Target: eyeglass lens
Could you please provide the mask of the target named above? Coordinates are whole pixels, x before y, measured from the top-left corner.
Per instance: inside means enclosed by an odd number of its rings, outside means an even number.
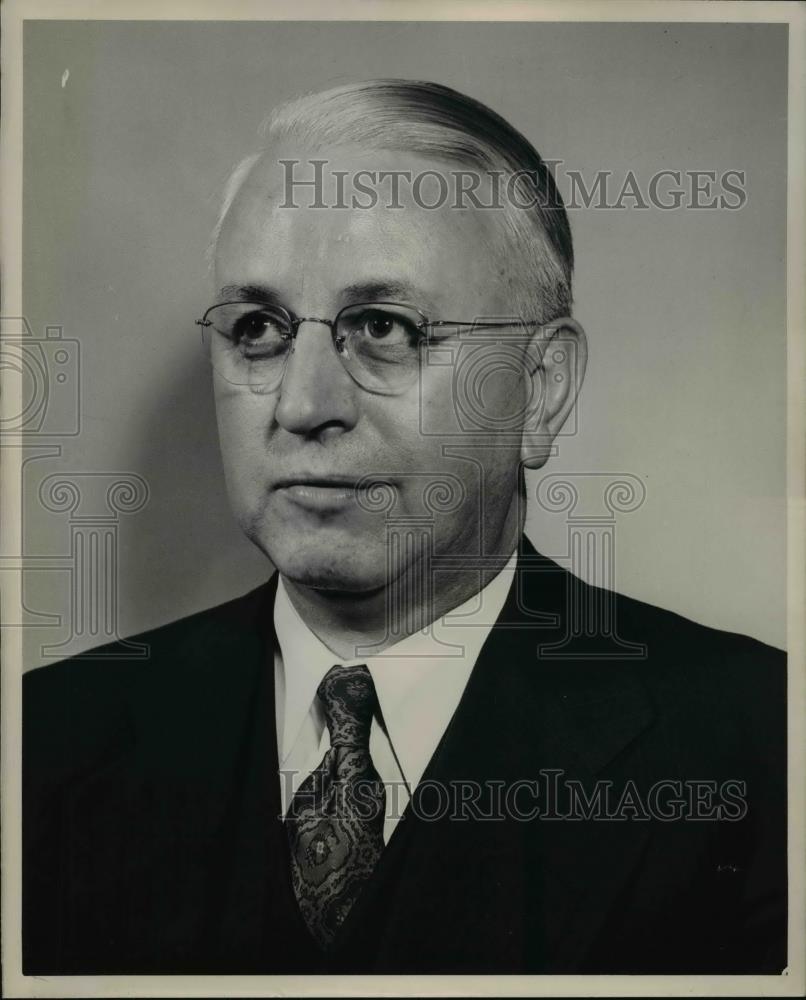
[[[388,303],[363,303],[348,306],[337,315],[333,330],[334,347],[345,368],[357,383],[368,390],[384,393],[402,392],[417,379],[420,365],[420,352],[425,340],[423,316],[414,308]],[[210,325],[203,327],[205,348],[214,369],[226,380],[232,383],[270,391],[280,385],[301,321],[294,322],[286,313],[265,304],[249,302],[220,304],[208,310],[205,318]]]

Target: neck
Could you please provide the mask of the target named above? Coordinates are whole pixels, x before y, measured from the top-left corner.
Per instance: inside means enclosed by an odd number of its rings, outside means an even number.
[[[340,658],[345,660],[378,653],[423,628],[465,602],[482,589],[502,570],[517,545],[524,526],[513,517],[508,517],[495,539],[487,539],[483,554],[490,563],[480,570],[480,577],[461,568],[439,572],[439,592],[421,583],[435,576],[419,563],[410,564],[397,578],[381,588],[364,592],[347,592],[319,590],[297,584],[285,578],[283,582],[295,610],[319,639]]]

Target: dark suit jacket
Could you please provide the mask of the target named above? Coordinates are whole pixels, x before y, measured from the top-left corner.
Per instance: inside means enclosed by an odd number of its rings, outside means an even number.
[[[24,683],[24,971],[28,974],[354,972],[719,973],[780,972],[786,964],[785,661],[782,653],[751,639],[710,629],[656,608],[584,585],[525,544],[510,597],[479,658],[457,710],[372,878],[345,922],[334,955],[321,955],[303,925],[291,888],[286,838],[280,815],[272,671],[274,580],[235,600],[136,637],[151,647],[147,661],[120,660],[116,644],[27,674]],[[599,816],[567,818],[572,787],[590,798],[607,789],[627,807]],[[438,795],[458,782],[481,789],[465,819],[451,818]],[[689,801],[686,818],[661,819],[672,792],[690,800],[698,787],[699,806]],[[653,805],[650,790],[659,780],[673,783]],[[572,613],[582,610],[588,628],[575,636]],[[711,807],[721,802],[727,813],[717,820]],[[546,797],[548,781],[554,781],[556,802]],[[501,819],[501,788],[510,816]]]

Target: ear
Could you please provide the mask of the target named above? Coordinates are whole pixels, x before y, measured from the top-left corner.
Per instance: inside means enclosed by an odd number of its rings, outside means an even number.
[[[527,375],[532,402],[527,419],[524,424],[521,451],[522,465],[528,469],[537,469],[543,466],[550,456],[553,442],[574,407],[585,373],[587,362],[587,340],[583,327],[571,317],[563,317],[537,329],[530,340],[527,352]]]

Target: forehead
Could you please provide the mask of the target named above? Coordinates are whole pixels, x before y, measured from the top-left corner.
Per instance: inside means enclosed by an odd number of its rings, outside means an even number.
[[[461,290],[463,299],[498,297],[507,271],[500,250],[501,220],[471,206],[457,208],[455,194],[458,165],[404,153],[380,150],[344,149],[327,152],[279,148],[262,156],[234,199],[220,232],[216,255],[216,277],[219,285],[268,283],[290,294],[301,294],[303,289],[336,295],[340,289],[379,276],[418,288],[434,302],[452,298]]]

